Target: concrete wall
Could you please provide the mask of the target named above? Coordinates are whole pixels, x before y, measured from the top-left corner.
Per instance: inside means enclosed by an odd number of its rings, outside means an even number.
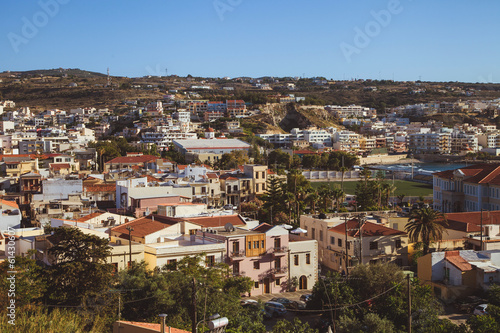
[[[290,251],[289,266],[289,273],[290,279],[297,278],[298,282],[303,276],[307,279],[307,287],[302,289],[312,289],[318,278],[318,243],[314,240],[303,240],[301,241],[291,241],[289,244]],[[305,258],[308,253],[310,256],[310,262],[308,265]],[[294,255],[298,255],[298,265],[295,265]],[[296,289],[301,289],[301,287],[300,282]]]
[[[82,180],[75,180],[53,179],[42,180],[43,192],[43,200],[47,201],[60,199],[67,200],[69,194],[74,194],[83,192]]]

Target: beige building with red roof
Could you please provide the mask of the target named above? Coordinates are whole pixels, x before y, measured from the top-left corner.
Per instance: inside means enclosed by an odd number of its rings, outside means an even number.
[[[156,161],[158,157],[150,155],[144,155],[141,153],[127,153],[127,156],[123,156],[117,157],[105,163],[105,172],[109,172],[111,170],[116,170],[132,168],[137,167],[147,169],[152,169],[156,170]]]
[[[458,169],[439,172],[433,174],[433,182],[434,208],[445,213],[460,212],[470,212],[484,210],[500,210],[500,163],[492,164],[478,164]]]
[[[458,251],[432,252],[422,257],[418,258],[418,277],[421,282],[431,286],[436,296],[446,301],[451,301],[469,295],[473,295],[489,289],[491,285],[500,283],[500,251],[483,251],[461,250]]]
[[[327,247],[326,255],[323,259],[323,264],[328,267],[337,271],[345,270],[346,264],[346,250],[349,258],[348,267],[358,264],[375,263],[379,262],[386,263],[391,262],[401,266],[406,266],[408,263],[408,238],[406,233],[398,230],[386,227],[380,224],[367,221],[362,224],[360,233],[360,225],[358,220],[353,219],[347,221],[347,233],[346,230],[346,224],[342,223],[329,229],[326,236],[329,243]]]

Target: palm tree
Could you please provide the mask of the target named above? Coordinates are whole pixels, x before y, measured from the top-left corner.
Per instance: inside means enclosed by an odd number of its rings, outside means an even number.
[[[311,214],[312,212],[314,214],[316,210],[316,204],[318,201],[319,197],[318,192],[314,191],[310,191],[312,192],[307,193],[305,200],[308,204],[311,210]]]
[[[410,242],[414,242],[415,243],[421,241],[423,245],[423,256],[430,252],[429,251],[430,243],[433,241],[441,240],[443,232],[448,224],[444,214],[431,208],[424,208],[426,207],[411,211],[411,213],[405,228],[406,232],[408,232]]]
[[[400,200],[400,204],[401,206],[406,195],[404,194],[400,194],[398,196],[397,194],[397,198]]]
[[[332,190],[332,197],[335,199],[337,210],[338,213],[340,209],[340,203],[344,201],[343,200],[345,197],[345,192],[341,189],[337,187]]]
[[[341,168],[340,166],[341,175],[342,179],[341,177],[341,188],[343,191],[344,187],[344,175],[347,170],[348,172],[348,168],[343,166]]]
[[[320,205],[321,210],[326,213],[330,204],[332,201],[332,197],[330,188],[326,185],[322,185],[318,190]]]

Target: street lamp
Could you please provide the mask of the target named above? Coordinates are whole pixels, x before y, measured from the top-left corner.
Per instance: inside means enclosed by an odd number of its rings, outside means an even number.
[[[159,332],[164,333],[165,333],[165,323],[167,315],[168,314],[161,314],[157,315],[162,319],[161,327],[161,331]]]
[[[132,264],[132,246],[131,242],[132,242],[131,236],[131,232],[134,231],[134,228],[129,226],[127,226],[126,229],[129,233],[129,257],[130,267]]]

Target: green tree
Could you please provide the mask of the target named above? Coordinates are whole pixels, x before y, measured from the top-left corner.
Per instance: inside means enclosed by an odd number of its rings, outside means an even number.
[[[318,330],[310,328],[308,323],[302,323],[301,319],[296,318],[295,317],[293,321],[285,320],[281,320],[277,322],[273,328],[272,333],[316,333],[319,331]]]
[[[3,278],[0,282],[0,305],[3,310],[9,305],[9,293],[11,281],[12,280],[8,279],[11,274],[7,271],[16,271],[15,276],[15,290],[16,308],[21,309],[26,305],[39,303],[47,289],[43,274],[43,269],[38,265],[34,259],[29,258],[29,256],[25,257],[15,256],[13,262],[6,260],[0,263],[0,274]],[[9,266],[14,264],[13,268]]]
[[[97,299],[109,288],[112,278],[113,265],[106,263],[108,257],[111,253],[111,249],[108,244],[109,240],[93,235],[85,234],[76,228],[70,227],[60,227],[58,228],[47,228],[47,232],[52,232],[50,239],[53,245],[47,252],[50,257],[54,258],[54,263],[44,269],[47,281],[47,290],[46,299],[51,302],[68,305],[80,305],[89,298],[93,299]]]
[[[412,211],[405,227],[406,232],[408,232],[410,242],[415,242],[422,241],[423,247],[423,255],[425,255],[429,252],[429,248],[432,241],[437,241],[442,239],[443,232],[448,224],[443,213],[437,211],[431,208],[427,208],[423,207]]]

